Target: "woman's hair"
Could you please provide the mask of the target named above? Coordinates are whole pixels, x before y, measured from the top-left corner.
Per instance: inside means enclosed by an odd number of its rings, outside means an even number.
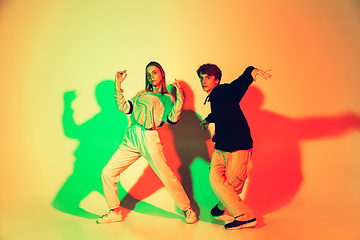
[[[148,81],[147,73],[146,72],[148,67],[151,66],[155,66],[160,70],[161,76],[162,77],[160,85],[161,85],[161,93],[169,93],[167,89],[165,75],[165,73],[162,67],[158,62],[153,61],[149,63],[148,63],[145,69],[145,82],[146,82],[145,86],[145,90],[149,92],[153,92],[153,88],[152,84]]]
[[[220,83],[222,75],[222,73],[220,69],[217,65],[209,63],[201,65],[198,69],[197,72],[198,77],[200,77],[200,74],[207,74],[209,76],[215,76],[215,79],[220,81],[218,82]]]

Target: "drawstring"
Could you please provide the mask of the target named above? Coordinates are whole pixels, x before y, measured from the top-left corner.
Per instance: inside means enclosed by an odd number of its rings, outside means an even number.
[[[204,106],[209,100],[209,96],[211,95],[208,95],[205,100],[204,102]]]

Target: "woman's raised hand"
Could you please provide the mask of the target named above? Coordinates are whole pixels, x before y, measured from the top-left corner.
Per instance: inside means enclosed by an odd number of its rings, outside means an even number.
[[[120,90],[121,88],[121,83],[126,79],[127,75],[127,70],[123,70],[125,71],[120,71],[116,72],[115,79],[115,85],[117,90]]]
[[[175,79],[175,81],[171,84],[178,89],[182,89],[181,88],[180,84],[177,79]]]

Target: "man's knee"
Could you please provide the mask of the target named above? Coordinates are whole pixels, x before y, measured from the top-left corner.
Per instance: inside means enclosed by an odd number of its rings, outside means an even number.
[[[223,171],[217,171],[213,169],[210,169],[210,172],[209,177],[210,183],[212,182],[216,182],[221,183],[225,182],[226,178],[225,180],[225,173],[224,175]]]

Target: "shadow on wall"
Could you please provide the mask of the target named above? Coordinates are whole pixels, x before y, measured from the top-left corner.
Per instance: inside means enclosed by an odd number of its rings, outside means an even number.
[[[169,127],[174,137],[175,149],[182,163],[179,170],[185,190],[188,194],[191,201],[192,208],[200,215],[203,209],[206,213],[202,217],[203,221],[205,216],[208,216],[208,209],[205,209],[212,205],[212,201],[217,199],[211,188],[209,181],[209,168],[210,158],[213,151],[213,145],[211,141],[211,136],[210,131],[201,129],[200,124],[202,120],[195,112],[195,101],[194,94],[190,86],[184,81],[179,81],[184,92],[185,98],[184,108],[182,112],[180,121],[175,125],[170,125]],[[171,94],[175,94],[173,90]]]
[[[73,117],[73,111],[71,108],[71,104],[76,97],[75,91],[69,91],[64,94],[64,102],[63,125],[65,136],[70,138],[79,140],[79,145],[74,153],[75,159],[74,168],[73,172],[66,181],[58,193],[53,202],[53,207],[58,210],[73,215],[88,218],[97,218],[98,216],[79,207],[81,201],[93,191],[97,191],[103,195],[101,180],[101,171],[116,150],[123,138],[128,122],[126,115],[118,111],[114,97],[114,81],[107,80],[98,84],[96,88],[95,95],[101,110],[97,115],[80,125],[76,124]],[[119,192],[126,191],[119,186]]]
[[[241,106],[248,121],[251,129],[254,142],[254,149],[251,169],[244,200],[254,211],[259,217],[274,212],[287,205],[294,197],[302,184],[300,141],[314,138],[332,136],[342,133],[351,128],[360,129],[360,118],[351,113],[330,117],[299,119],[293,119],[265,110],[261,110],[264,96],[258,88],[251,86],[241,102]],[[99,216],[80,208],[80,202],[93,191],[103,194],[100,175],[103,168],[109,160],[121,142],[128,125],[127,116],[117,110],[113,92],[114,88],[114,81],[108,80],[100,83],[96,88],[96,95],[101,111],[88,121],[80,125],[76,124],[73,118],[72,102],[76,97],[75,91],[65,92],[64,97],[64,105],[63,124],[64,132],[67,137],[79,140],[79,145],[74,154],[75,158],[74,169],[58,193],[53,202],[53,207],[65,213],[86,218],[95,218]],[[218,201],[209,184],[209,160],[213,150],[209,131],[203,131],[200,127],[201,120],[194,110],[194,95],[192,90],[186,82],[180,81],[186,99],[180,121],[175,125],[165,124],[159,131],[160,137],[163,144],[167,163],[181,181],[190,199],[193,209],[199,214],[205,211],[200,220],[219,224],[224,222],[210,217],[209,212],[212,206]],[[128,193],[119,185],[119,197],[126,214],[132,210],[147,214],[170,218],[183,218],[178,215],[164,210],[142,201],[164,186],[151,168],[147,166],[141,176]]]
[[[263,93],[257,88],[251,85],[241,102],[241,106],[249,124],[254,142],[254,147],[251,170],[249,174],[248,184],[244,200],[254,211],[257,215],[262,216],[274,212],[287,205],[293,199],[300,187],[303,179],[301,168],[301,162],[300,141],[304,140],[337,135],[346,131],[352,128],[360,129],[360,117],[350,113],[335,116],[298,119],[293,119],[265,110],[261,110],[261,106],[264,98]]]
[[[360,130],[360,118],[352,114],[346,114],[330,117],[299,119],[293,119],[265,110],[261,110],[264,96],[258,88],[251,86],[241,102],[241,106],[248,121],[251,129],[254,142],[254,150],[251,169],[244,200],[254,211],[259,217],[274,212],[287,205],[294,197],[302,184],[300,141],[320,137],[334,136],[354,127]],[[65,135],[70,138],[79,140],[79,145],[74,154],[75,158],[74,169],[58,193],[53,202],[54,208],[65,213],[86,218],[95,218],[99,216],[80,208],[80,202],[93,191],[103,194],[100,175],[103,168],[109,160],[121,142],[128,125],[127,116],[117,110],[113,92],[114,88],[114,81],[108,80],[99,83],[96,89],[96,98],[99,104],[101,111],[88,121],[80,125],[76,124],[73,118],[72,102],[76,97],[75,91],[65,92],[64,99],[63,126]],[[210,186],[209,179],[209,160],[213,150],[213,144],[210,138],[210,132],[201,130],[200,124],[201,120],[194,110],[194,95],[192,90],[186,82],[180,81],[186,99],[180,121],[175,125],[165,124],[159,131],[160,137],[163,144],[167,163],[181,181],[191,201],[192,206],[199,216],[201,212],[205,212],[199,220],[223,225],[223,221],[210,217],[209,211],[218,201]],[[147,214],[170,218],[183,218],[178,215],[164,210],[142,201],[164,186],[151,168],[147,166],[141,176],[128,193],[119,185],[119,197],[126,214],[132,210]]]
[[[80,202],[94,190],[103,195],[101,180],[101,172],[122,141],[125,132],[128,126],[128,120],[125,114],[118,112],[114,97],[114,81],[108,80],[100,83],[96,88],[96,95],[101,111],[85,123],[77,125],[74,120],[71,104],[76,97],[75,91],[65,92],[64,97],[63,127],[65,135],[70,138],[79,140],[79,145],[74,154],[75,158],[74,169],[56,196],[52,204],[55,209],[71,215],[93,219],[100,217],[80,207]],[[204,177],[199,188],[202,192],[199,198],[211,199],[208,195],[216,199],[208,182],[208,164],[201,159],[209,160],[209,152],[205,143],[210,137],[210,132],[202,131],[199,126],[201,121],[194,111],[194,96],[192,90],[186,83],[182,82],[183,89],[187,97],[186,104],[178,124],[171,126],[165,124],[159,131],[160,137],[164,146],[164,151],[168,164],[175,174],[182,182],[194,208],[198,213],[200,208],[194,198],[193,181],[190,171],[190,166],[196,158],[200,158],[194,166],[206,166],[197,171],[196,176]],[[119,185],[118,193],[125,215],[133,210],[141,213],[170,218],[184,218],[142,201],[164,186],[148,164],[141,176],[128,193]]]

